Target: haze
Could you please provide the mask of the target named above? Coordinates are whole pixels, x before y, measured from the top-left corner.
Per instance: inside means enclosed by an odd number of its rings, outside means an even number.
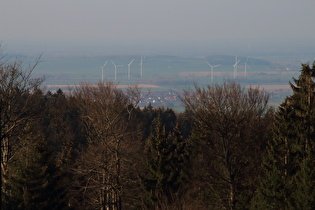
[[[0,39],[6,46],[9,52],[20,53],[57,53],[102,54],[106,55],[124,53],[168,53],[166,54],[209,52],[214,53],[222,51],[236,53],[248,50],[259,51],[281,51],[299,53],[306,51],[315,51],[315,29],[314,25],[315,15],[314,11],[315,5],[315,0],[279,0],[275,1],[271,0],[256,1],[246,0],[167,0],[158,1],[146,0],[94,0],[90,1],[82,0],[56,0],[52,1],[32,0],[2,0],[0,4]]]

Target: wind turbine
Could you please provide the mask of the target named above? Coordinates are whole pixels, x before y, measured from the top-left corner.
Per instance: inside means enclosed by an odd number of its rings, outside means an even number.
[[[214,68],[220,66],[220,64],[212,66],[209,62],[206,62],[209,66],[211,69],[211,83],[213,83],[213,77],[214,75],[213,76],[214,72]]]
[[[142,68],[143,62],[142,57],[141,55],[141,60],[139,66],[140,64],[140,77],[142,78],[143,69]]]
[[[107,60],[101,68],[102,70],[102,84],[104,81],[104,69],[108,61]]]
[[[246,78],[247,75],[247,65],[248,57],[247,57],[244,68],[245,69],[244,74]]]
[[[237,76],[238,66],[237,65],[240,61],[241,60],[237,60],[237,56],[235,56],[235,64],[233,65],[234,67],[234,78],[238,77]]]
[[[111,60],[112,64],[114,65],[115,71],[115,81],[117,78],[117,68],[115,63]]]
[[[134,60],[133,58],[130,63],[128,65],[128,81],[130,78],[130,67]]]

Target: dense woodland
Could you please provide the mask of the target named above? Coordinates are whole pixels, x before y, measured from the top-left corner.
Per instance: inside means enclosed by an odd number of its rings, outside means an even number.
[[[43,79],[33,79],[32,74],[33,66],[28,67],[17,61],[7,61],[3,57],[0,61],[1,157],[1,209],[199,209],[315,209],[315,65],[302,64],[300,76],[291,83],[293,94],[287,97],[280,106],[274,109],[268,105],[269,94],[256,88],[246,89],[233,82],[227,82],[223,84],[184,90],[184,94],[181,98],[186,110],[178,113],[169,108],[153,108],[149,105],[141,110],[138,105],[141,94],[139,88],[120,89],[110,81],[96,85],[83,84],[65,92],[59,90],[53,93],[42,88]]]

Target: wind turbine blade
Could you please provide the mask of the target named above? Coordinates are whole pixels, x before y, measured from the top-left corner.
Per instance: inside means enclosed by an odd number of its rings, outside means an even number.
[[[127,65],[129,66],[133,63],[134,59],[132,59],[130,63]]]
[[[134,60],[133,58],[130,63],[128,65],[128,81],[130,78],[130,67]]]
[[[108,61],[106,61],[102,67],[103,69],[105,67]]]
[[[210,68],[211,66],[212,65],[208,62],[205,62],[209,65]]]

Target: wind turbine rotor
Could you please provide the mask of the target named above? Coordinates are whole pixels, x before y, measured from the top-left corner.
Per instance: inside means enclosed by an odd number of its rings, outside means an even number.
[[[102,70],[102,84],[104,81],[104,69],[108,61],[107,60],[101,68]]]
[[[221,65],[219,64],[217,65],[211,66],[212,72],[211,79],[213,84],[214,72],[214,68],[218,67],[219,66]]]
[[[244,68],[244,76],[247,77],[247,65],[248,57],[247,57]]]
[[[114,66],[114,73],[115,81],[117,78],[117,72],[116,67],[117,67],[115,63],[111,60],[111,62]]]
[[[133,58],[128,65],[128,81],[130,78],[130,67],[134,60]]]
[[[206,61],[206,62],[211,69],[211,81],[213,84],[214,74],[214,68],[220,66],[220,64],[212,66],[209,62]]]
[[[236,55],[235,58],[235,64],[233,65],[234,69],[234,78],[238,77],[237,76],[238,68],[238,65],[237,67],[238,63],[242,60],[238,60]]]

